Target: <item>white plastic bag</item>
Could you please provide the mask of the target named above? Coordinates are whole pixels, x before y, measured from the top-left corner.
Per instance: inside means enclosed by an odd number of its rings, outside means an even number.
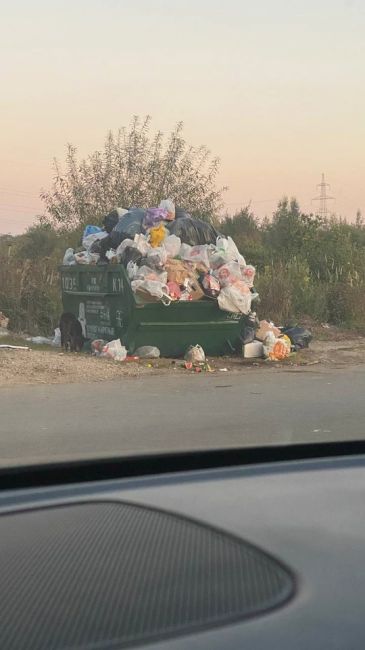
[[[242,280],[241,268],[238,262],[229,262],[214,271],[214,276],[218,279],[221,286],[226,287],[231,285],[241,280]]]
[[[136,276],[138,272],[138,267],[136,263],[132,261],[131,261],[129,262],[128,263],[126,269],[129,279],[131,280],[135,279]]]
[[[185,360],[196,365],[200,364],[205,362],[205,354],[203,349],[200,345],[196,345],[194,346],[190,346],[186,352],[185,355]]]
[[[167,272],[165,271],[156,270],[144,265],[138,269],[135,278],[137,280],[143,280],[158,281],[163,284],[167,284]]]
[[[61,333],[60,328],[56,328],[54,331],[54,336],[52,342],[52,346],[57,347],[61,347]]]
[[[80,251],[82,252],[75,253],[74,256],[75,259],[78,264],[95,264],[99,261],[100,255],[95,253],[91,253],[88,251]]]
[[[253,287],[255,277],[256,269],[252,265],[248,265],[242,268],[242,277],[247,286],[251,288]]]
[[[235,284],[230,286],[227,286],[222,289],[218,297],[218,303],[221,310],[233,313],[242,313],[246,315],[250,313],[252,297],[250,292],[244,294]]]
[[[179,254],[181,247],[181,239],[175,235],[169,235],[164,241],[164,246],[167,253],[168,257],[173,258],[177,257]]]
[[[142,346],[137,349],[134,354],[138,357],[141,358],[151,359],[160,357],[160,351],[157,347],[153,346]]]
[[[203,263],[208,270],[210,265],[209,259],[208,250],[208,245],[203,245],[191,246],[187,244],[182,244],[180,250],[179,254],[182,259],[189,262],[194,263]]]
[[[116,251],[118,258],[120,258],[124,250],[128,247],[137,248],[137,245],[135,241],[127,238],[122,241],[117,248]]]
[[[116,339],[109,342],[104,346],[101,355],[103,357],[112,359],[116,361],[124,361],[127,355],[127,351],[125,347],[121,343],[120,339]]]
[[[231,237],[224,238],[219,236],[217,237],[216,246],[219,251],[224,252],[225,258],[229,261],[237,261],[241,265],[245,266],[246,264],[244,257],[240,254],[235,243]]]
[[[65,252],[63,260],[63,265],[75,265],[76,263],[74,251],[74,249],[70,248],[68,248]]]
[[[166,299],[171,302],[166,284],[161,282],[157,280],[137,280],[139,279],[131,281],[132,289],[135,292],[142,290],[148,293],[152,296],[160,300],[162,299]]]
[[[175,219],[175,205],[172,199],[165,199],[160,202],[160,203],[159,207],[167,212],[167,220],[171,221]]]
[[[146,256],[147,254],[151,249],[152,248],[148,241],[148,236],[143,234],[136,234],[134,238],[134,243],[136,247],[143,256]]]

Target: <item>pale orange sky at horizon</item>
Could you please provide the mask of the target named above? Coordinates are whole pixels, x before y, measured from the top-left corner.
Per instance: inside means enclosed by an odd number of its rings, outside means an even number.
[[[178,121],[183,120],[186,140],[193,145],[206,144],[221,160],[220,183],[230,187],[224,198],[229,213],[251,202],[252,210],[260,217],[271,214],[282,195],[296,196],[305,212],[315,211],[314,197],[323,171],[336,199],[333,210],[352,221],[358,209],[365,211],[363,143],[365,130],[364,49],[365,8],[360,0],[307,0],[263,0],[255,6],[243,0],[194,0],[168,2],[163,0],[57,0],[53,2],[16,0],[0,9],[1,84],[0,193],[0,232],[21,233],[43,209],[38,192],[51,184],[53,156],[63,161],[67,141],[77,146],[81,157],[101,147],[106,133],[129,123],[133,114],[153,116],[151,128],[168,133]]]

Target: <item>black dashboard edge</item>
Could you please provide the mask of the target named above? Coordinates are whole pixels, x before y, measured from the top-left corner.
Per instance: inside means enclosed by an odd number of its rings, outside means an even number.
[[[10,490],[76,483],[83,483],[106,480],[167,474],[181,472],[265,464],[279,462],[354,456],[365,454],[365,440],[352,440],[301,444],[288,444],[248,447],[211,449],[128,456],[66,461],[50,463],[0,468],[0,490]]]

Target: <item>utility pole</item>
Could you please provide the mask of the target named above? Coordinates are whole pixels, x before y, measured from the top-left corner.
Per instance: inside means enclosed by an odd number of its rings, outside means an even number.
[[[313,198],[312,201],[319,201],[319,208],[318,212],[319,216],[326,218],[328,217],[328,213],[327,200],[335,200],[335,198],[331,196],[327,195],[327,188],[331,188],[329,184],[325,182],[325,177],[322,172],[322,179],[321,183],[316,186],[319,188],[320,192],[319,196]]]

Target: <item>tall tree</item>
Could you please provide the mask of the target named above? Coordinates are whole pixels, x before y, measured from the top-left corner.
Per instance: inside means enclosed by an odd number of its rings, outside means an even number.
[[[40,193],[45,205],[45,212],[40,220],[59,229],[71,230],[88,223],[98,222],[105,213],[117,206],[127,208],[133,206],[145,207],[157,205],[163,198],[170,198],[191,213],[206,220],[212,220],[222,207],[222,194],[225,188],[216,189],[216,180],[219,169],[219,159],[211,157],[209,150],[203,146],[196,148],[189,146],[183,137],[183,126],[180,122],[166,139],[161,131],[151,135],[149,116],[142,121],[135,115],[129,129],[123,128],[115,134],[109,131],[102,151],[96,151],[83,160],[78,160],[76,147],[68,144],[65,171],[62,170],[58,162],[54,160],[54,178],[51,190]]]

